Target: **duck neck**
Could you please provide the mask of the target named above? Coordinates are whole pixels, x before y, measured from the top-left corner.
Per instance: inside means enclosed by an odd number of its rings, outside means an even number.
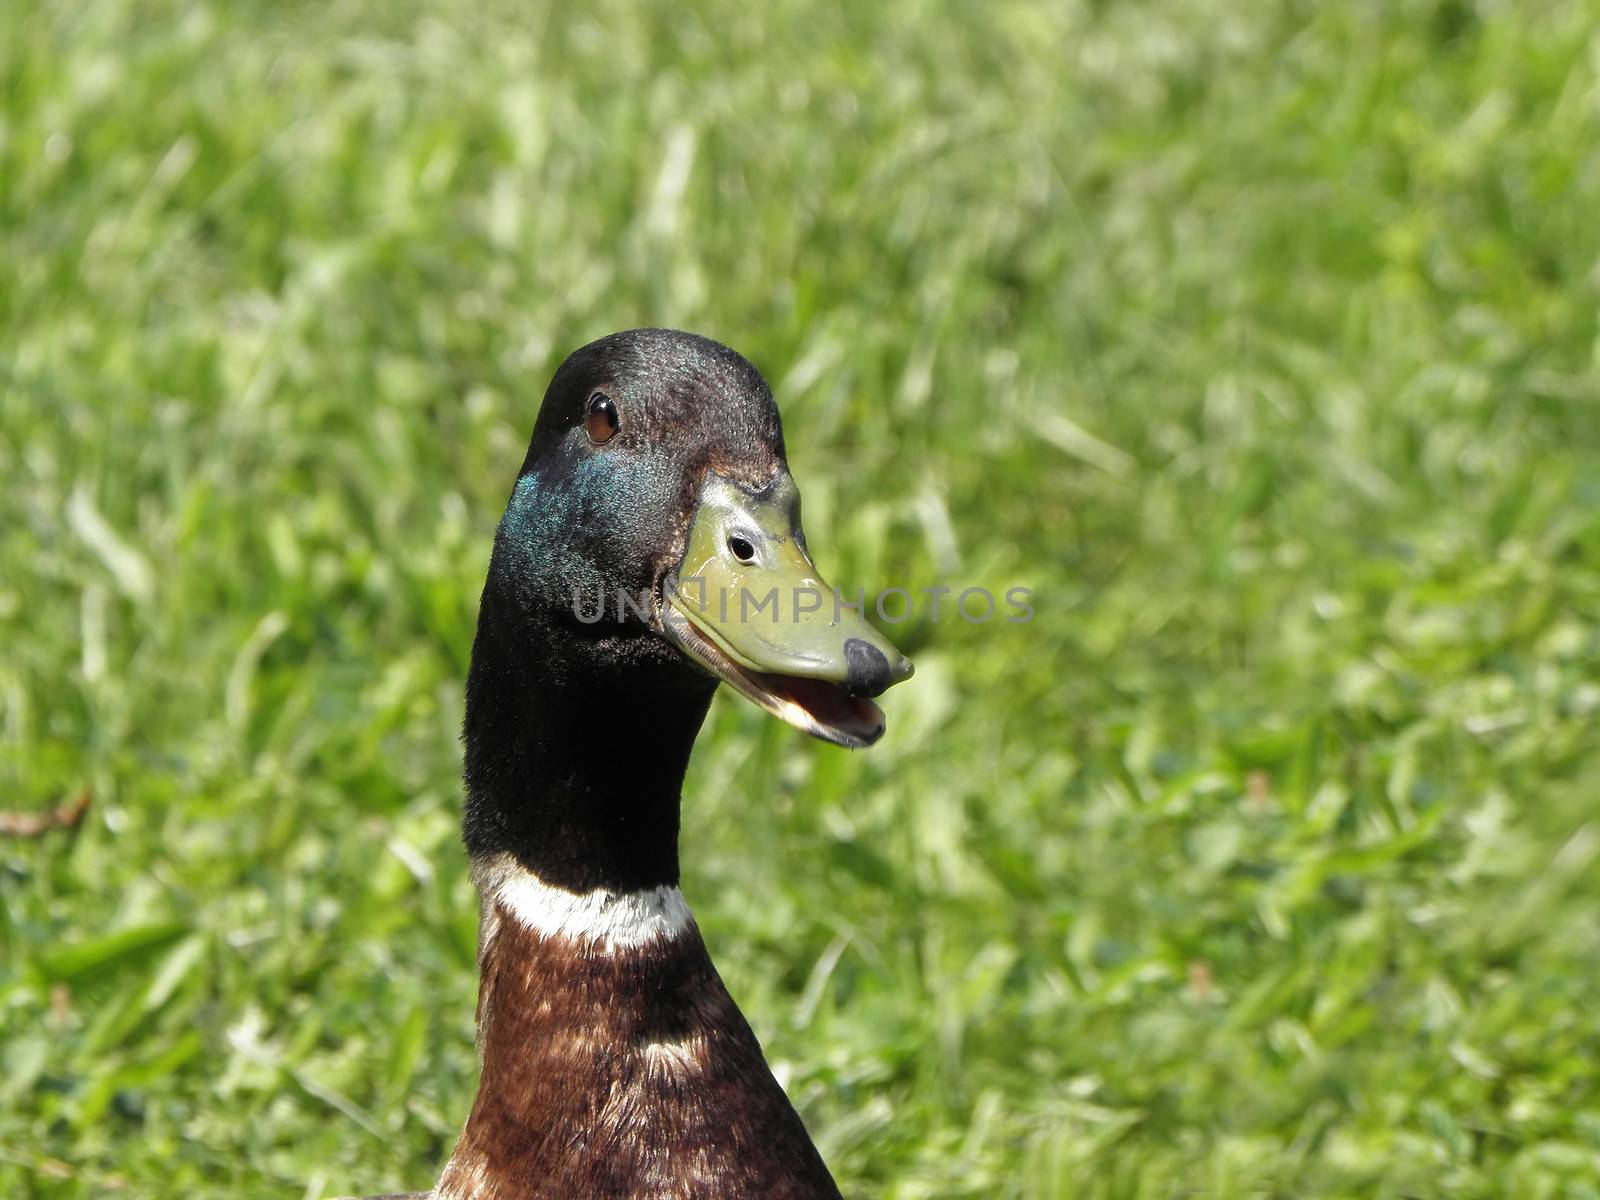
[[[498,1196],[582,1196],[603,1200],[706,1195],[838,1200],[839,1192],[719,976],[677,887],[679,795],[694,738],[716,685],[642,638],[592,639],[508,604],[490,585],[483,600],[469,681],[465,726],[467,798],[465,836],[481,898],[478,1027],[482,1072],[476,1101],[435,1193],[441,1200],[482,1200]]]
[[[542,882],[572,892],[635,892],[679,883],[678,836],[681,785],[696,736],[708,708],[716,682],[668,656],[646,636],[597,637],[558,614],[529,609],[501,594],[492,580],[484,594],[469,676],[464,728],[466,795],[464,839],[474,862],[507,853]]]

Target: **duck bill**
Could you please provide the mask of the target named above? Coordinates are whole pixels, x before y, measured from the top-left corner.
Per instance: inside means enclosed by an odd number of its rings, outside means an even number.
[[[660,611],[663,633],[690,659],[775,716],[816,737],[853,749],[871,745],[884,734],[884,715],[872,698],[912,675],[912,663],[866,621],[861,611],[824,582],[809,557],[800,523],[798,490],[785,472],[757,491],[711,473],[706,476],[691,523],[688,547],[676,573],[665,581]]]

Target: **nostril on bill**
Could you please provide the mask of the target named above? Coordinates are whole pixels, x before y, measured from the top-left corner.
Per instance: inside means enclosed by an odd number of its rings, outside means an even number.
[[[844,646],[847,670],[847,688],[852,694],[868,697],[875,697],[887,689],[891,681],[890,665],[886,657],[879,649],[860,638],[848,638]]]

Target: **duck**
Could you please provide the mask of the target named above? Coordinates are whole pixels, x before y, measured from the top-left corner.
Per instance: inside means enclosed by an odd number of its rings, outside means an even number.
[[[854,750],[877,743],[886,727],[877,696],[913,675],[912,662],[821,578],[809,554],[775,398],[759,371],[735,350],[700,335],[667,329],[635,329],[603,337],[570,353],[552,376],[492,548],[465,688],[463,841],[479,898],[477,1042],[481,1070],[476,1099],[434,1190],[411,1195],[434,1200],[837,1200],[839,1189],[716,968],[680,888],[680,796],[693,745],[720,684],[816,739]]]

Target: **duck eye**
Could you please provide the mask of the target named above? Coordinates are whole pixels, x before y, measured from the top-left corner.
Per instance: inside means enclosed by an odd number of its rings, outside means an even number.
[[[593,443],[602,444],[610,440],[616,433],[620,424],[620,416],[614,400],[604,392],[596,391],[590,395],[586,405],[584,423],[586,432]]]
[[[747,563],[753,560],[755,553],[754,546],[745,538],[737,535],[733,535],[728,538],[727,544],[729,549],[740,562]]]

